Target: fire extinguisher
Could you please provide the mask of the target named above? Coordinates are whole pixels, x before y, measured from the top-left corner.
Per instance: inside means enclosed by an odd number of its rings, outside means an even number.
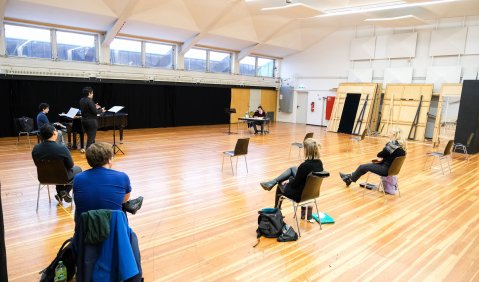
[[[311,102],[311,112],[314,112],[315,102]]]

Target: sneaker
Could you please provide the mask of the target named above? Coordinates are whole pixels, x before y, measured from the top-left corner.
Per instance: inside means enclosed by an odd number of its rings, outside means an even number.
[[[80,153],[85,153],[85,149],[81,148],[83,149],[80,149]]]
[[[349,185],[353,182],[352,181],[349,174],[345,174],[340,172],[339,174],[341,178],[346,184],[346,186],[351,186]]]
[[[141,196],[135,199],[131,200],[130,200],[122,204],[122,207],[123,211],[128,212],[132,214],[136,214],[137,211],[141,208],[143,200],[143,197]]]
[[[63,197],[63,199],[66,203],[70,203],[72,202],[72,198],[69,194],[65,194]]]
[[[62,196],[61,196],[58,194],[57,194],[54,196],[56,200],[57,200],[59,204],[62,204]]]

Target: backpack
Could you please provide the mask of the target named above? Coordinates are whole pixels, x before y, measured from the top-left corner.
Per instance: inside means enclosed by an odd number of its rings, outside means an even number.
[[[34,127],[34,122],[32,118],[27,117],[23,116],[24,117],[18,118],[19,130],[23,132],[29,132],[33,131]]]
[[[397,191],[397,177],[395,176],[382,176],[381,179],[384,191],[385,191],[385,193],[393,195],[396,195]]]
[[[76,272],[76,262],[75,255],[72,244],[71,245],[72,237],[63,243],[61,247],[53,261],[46,268],[38,273],[41,274],[40,282],[54,282],[55,270],[59,261],[63,261],[63,263],[67,269],[67,281],[70,281],[74,276]]]
[[[273,208],[265,208],[257,212],[259,213],[258,219],[258,227],[256,231],[257,235],[258,242],[259,244],[259,238],[262,236],[269,238],[276,238],[280,236],[282,232],[282,229],[285,224],[283,220],[283,216],[280,209]]]

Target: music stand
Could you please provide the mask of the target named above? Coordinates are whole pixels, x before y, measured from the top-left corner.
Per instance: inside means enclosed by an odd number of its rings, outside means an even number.
[[[113,143],[112,147],[113,149],[114,155],[118,152],[124,153],[116,144],[116,133],[115,118],[115,114],[124,108],[124,106],[114,106],[107,111],[110,112],[113,114]]]
[[[231,132],[231,115],[232,113],[236,113],[236,109],[234,108],[225,108],[225,113],[229,115],[229,128],[228,132],[226,132],[224,133],[231,134],[235,134],[237,133]]]

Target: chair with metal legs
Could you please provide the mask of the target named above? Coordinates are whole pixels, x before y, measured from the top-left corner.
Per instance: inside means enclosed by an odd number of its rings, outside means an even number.
[[[232,173],[234,174],[232,159],[233,157],[237,157],[236,160],[236,170],[237,172],[238,158],[238,157],[242,155],[244,156],[247,173],[248,173],[248,169],[246,156],[248,152],[249,138],[244,138],[242,139],[238,139],[235,147],[234,151],[224,151],[223,153],[222,168],[223,171],[224,163],[224,158],[225,156],[229,156],[231,165]]]
[[[432,168],[433,163],[436,158],[438,159],[441,167],[442,174],[444,174],[444,168],[443,170],[442,160],[444,160],[445,159],[449,169],[450,174],[452,172],[450,163],[452,158],[451,159],[451,154],[453,146],[453,140],[449,140],[443,152],[431,152],[427,154],[428,157],[432,157],[432,160],[430,164],[429,168]],[[427,161],[426,160],[425,167],[427,163]]]
[[[279,207],[285,198],[291,201],[293,205],[294,214],[294,218],[295,218],[299,236],[301,235],[299,224],[297,217],[297,213],[298,207],[314,202],[316,208],[316,212],[317,212],[319,216],[319,210],[317,206],[316,198],[320,197],[320,189],[324,178],[329,177],[329,172],[325,171],[319,172],[313,172],[308,175],[301,197],[300,201],[296,202],[295,200],[291,199],[284,195],[281,196],[278,202]],[[322,228],[321,222],[319,220],[320,228],[321,230]]]
[[[295,142],[291,143],[291,145],[289,153],[289,158],[291,154],[292,147],[297,147],[298,149],[298,159],[302,158],[300,153],[304,146],[304,143],[303,145],[304,140],[308,139],[309,138],[313,138],[314,134],[313,132],[309,132],[311,133],[307,133],[304,138],[303,141],[303,142]]]
[[[472,142],[473,139],[475,134],[473,133],[471,133],[468,138],[467,141],[466,145],[465,145],[461,143],[454,143],[453,152],[457,152],[457,150],[461,150],[466,156],[466,160],[469,160],[469,155],[467,151],[467,147],[469,147]]]
[[[40,194],[40,190],[46,187],[48,192],[49,202],[51,205],[51,198],[49,188],[50,185],[71,185],[73,181],[69,180],[68,173],[65,167],[63,159],[58,159],[54,160],[35,160],[35,164],[37,168],[37,173],[39,184],[38,183],[37,199],[36,210],[38,213],[39,200]],[[73,207],[73,199],[71,204]]]
[[[406,156],[399,156],[401,157],[396,157],[393,161],[388,170],[388,175],[386,176],[397,176],[399,173],[406,158]],[[368,185],[372,185],[368,182],[370,174],[374,174],[373,172],[369,172],[365,183],[362,183],[359,185],[364,186],[363,194],[363,198],[365,196]],[[380,179],[378,186],[377,184],[378,190],[380,193],[382,187],[382,189],[383,195],[386,196],[386,192],[383,185],[382,179]],[[399,186],[398,184],[396,187],[398,194],[399,198],[400,197],[400,193]],[[377,186],[373,184],[373,188]],[[377,175],[381,177],[383,176]]]

